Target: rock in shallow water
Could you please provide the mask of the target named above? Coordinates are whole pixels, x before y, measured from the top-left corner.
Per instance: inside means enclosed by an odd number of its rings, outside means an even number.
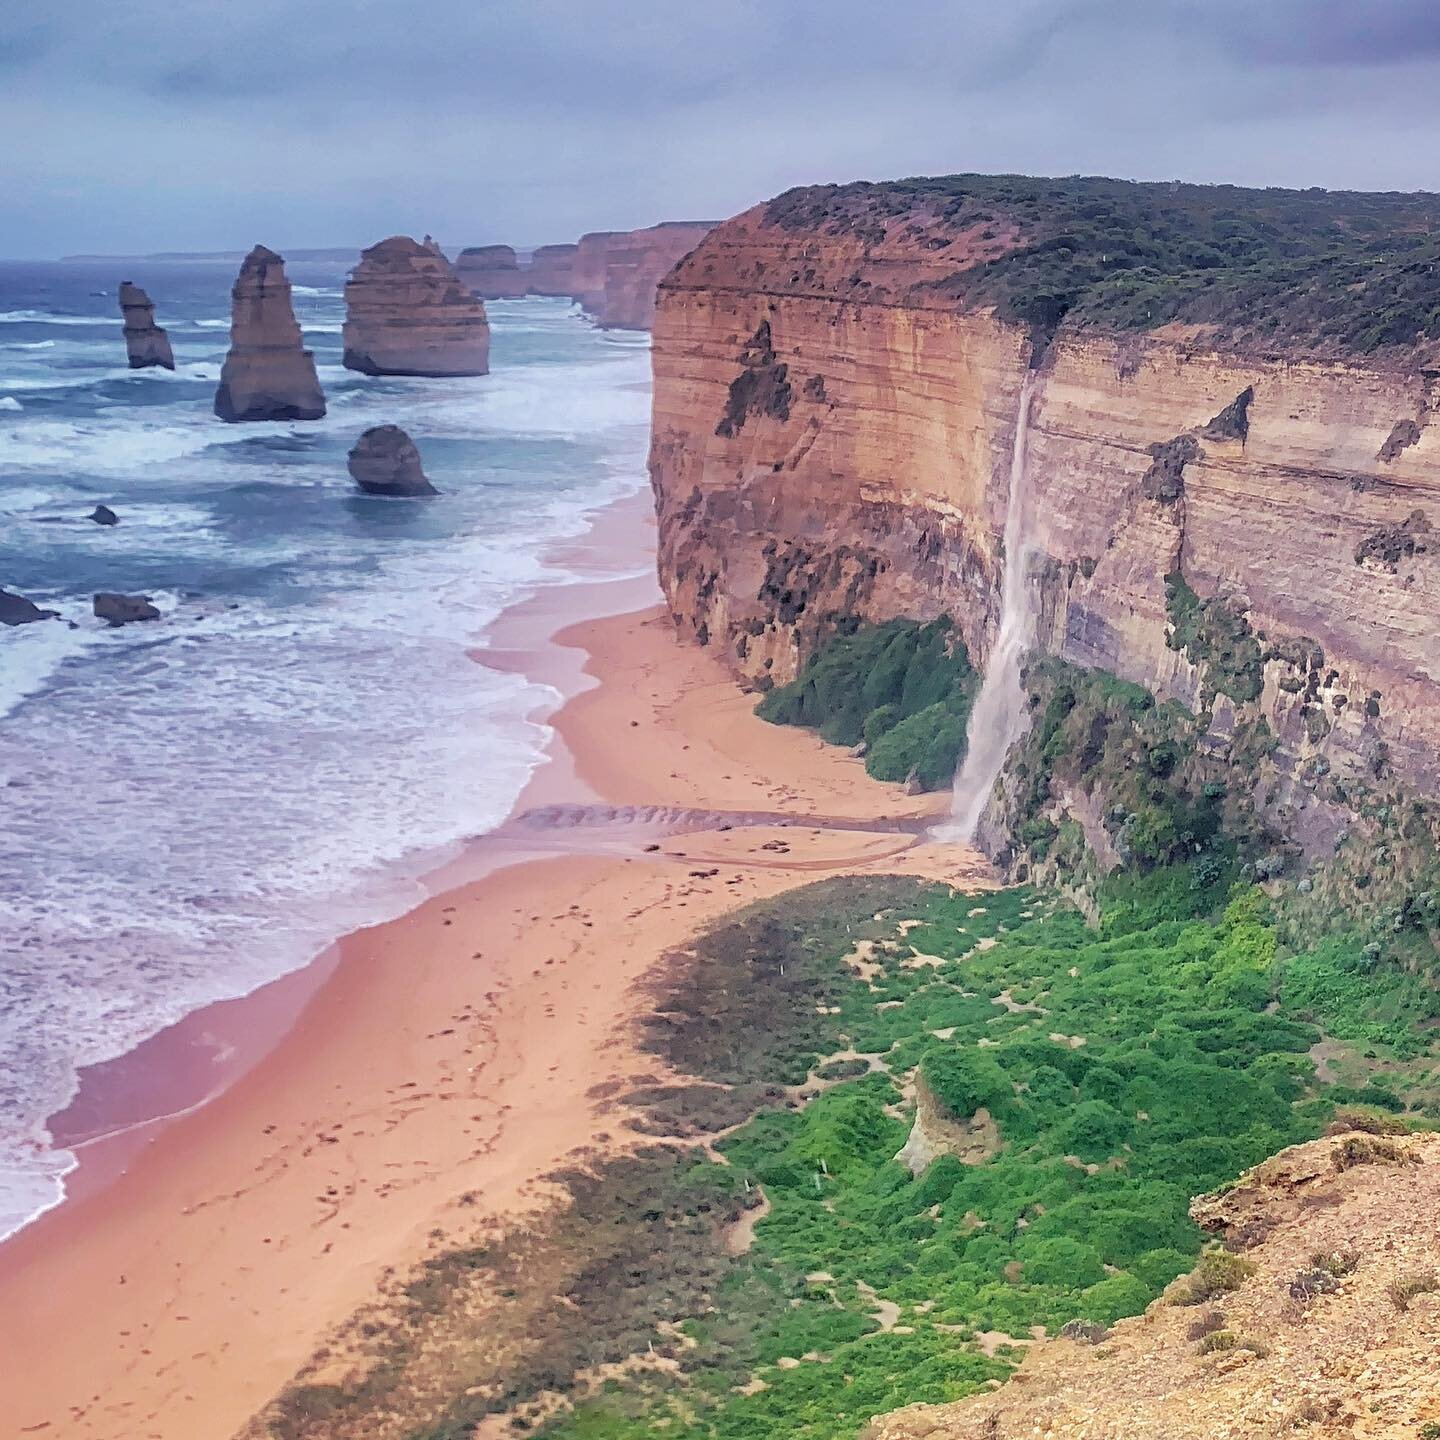
[[[420,454],[407,432],[395,425],[382,425],[366,430],[348,454],[349,473],[361,489],[370,494],[398,497],[434,496],[438,492],[423,472]]]
[[[227,422],[313,420],[325,416],[326,402],[318,380],[313,354],[304,348],[281,255],[257,244],[244,261],[232,291],[231,347],[224,363],[214,405],[215,414]]]
[[[12,627],[58,616],[58,611],[40,608],[25,597],[0,589],[0,624]]]
[[[111,508],[103,504],[98,504],[86,518],[95,523],[104,526],[114,526],[119,524],[119,517]]]
[[[148,596],[101,592],[94,595],[93,610],[96,617],[106,621],[112,626],[118,626],[133,622],[159,619],[161,612],[151,602]]]

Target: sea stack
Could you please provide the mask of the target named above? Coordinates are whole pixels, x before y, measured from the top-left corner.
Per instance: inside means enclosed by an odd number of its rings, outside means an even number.
[[[574,268],[578,245],[570,243],[539,246],[533,253],[529,266],[524,272],[527,283],[527,293],[538,296],[567,297],[574,295]]]
[[[574,297],[602,328],[645,330],[652,329],[658,285],[675,266],[697,246],[716,225],[711,221],[676,221],[627,232],[595,232],[582,237],[575,256],[573,274]]]
[[[370,428],[363,433],[348,455],[349,474],[365,493],[395,497],[435,496],[438,492],[423,472],[420,454],[407,432],[398,426],[388,424]]]
[[[129,367],[133,369],[160,367],[173,371],[175,367],[171,345],[166,331],[154,323],[154,305],[144,290],[127,280],[121,283],[117,294],[124,321],[123,332],[126,343]]]
[[[422,244],[407,236],[393,236],[365,250],[345,287],[347,317],[344,329],[344,366],[365,374],[443,377],[476,376],[488,374],[489,327],[483,302],[463,285],[444,254],[428,235]]]
[[[519,266],[514,249],[510,245],[496,245],[463,248],[456,260],[455,271],[463,284],[482,299],[493,299],[523,297],[527,292],[527,275]]]
[[[259,244],[245,258],[232,291],[231,347],[224,363],[214,405],[215,414],[227,422],[313,420],[325,416],[326,405],[311,352],[305,349],[294,314],[290,286],[281,256]]]

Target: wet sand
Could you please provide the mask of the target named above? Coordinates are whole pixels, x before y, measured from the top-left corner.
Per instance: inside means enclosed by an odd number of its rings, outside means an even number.
[[[593,1094],[634,1072],[626,1025],[641,1001],[634,984],[698,927],[738,906],[828,874],[877,869],[968,879],[984,872],[974,854],[896,830],[805,826],[805,816],[913,817],[934,813],[947,797],[912,797],[868,779],[860,762],[804,732],[764,725],[707,652],[677,643],[649,577],[553,587],[506,614],[475,652],[476,662],[520,669],[569,697],[555,716],[551,756],[515,807],[581,805],[583,823],[512,824],[475,842],[431,879],[432,895],[400,919],[351,935],[304,973],[191,1017],[104,1075],[93,1075],[65,1119],[71,1137],[128,1126],[121,1135],[87,1144],[67,1202],[0,1249],[0,1437],[50,1436],[91,1440],[222,1440],[240,1428],[374,1291],[378,1281],[487,1217],[519,1216],[547,1198],[543,1176],[574,1151],[620,1141]],[[592,535],[567,556],[577,574],[599,572],[621,554],[647,566],[651,535],[642,504],[630,501],[601,516]],[[794,822],[706,829],[703,816],[675,825],[673,807],[794,817]],[[135,1127],[136,1119],[179,1110],[187,1114]]]

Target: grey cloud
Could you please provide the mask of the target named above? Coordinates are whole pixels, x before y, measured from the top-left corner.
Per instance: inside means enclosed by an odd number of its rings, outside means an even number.
[[[422,8],[383,0],[187,0],[66,0],[37,25],[0,15],[0,125],[28,136],[6,159],[11,175],[0,253],[80,249],[220,248],[267,235],[280,245],[360,241],[399,229],[431,230],[451,240],[536,242],[683,215],[732,213],[792,183],[978,168],[1304,184],[1440,187],[1440,12],[1415,0],[813,0],[432,0]]]

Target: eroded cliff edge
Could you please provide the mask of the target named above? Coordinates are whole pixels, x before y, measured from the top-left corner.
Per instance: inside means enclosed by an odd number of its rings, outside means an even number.
[[[1209,716],[1214,743],[1223,745],[1241,716],[1261,715],[1276,739],[1277,804],[1305,803],[1304,776],[1389,773],[1433,793],[1440,750],[1440,551],[1428,536],[1440,513],[1433,300],[1416,291],[1440,205],[1434,198],[1329,195],[955,176],[949,180],[794,191],[714,229],[661,285],[654,334],[655,402],[651,471],[658,507],[660,576],[679,627],[723,652],[737,674],[760,689],[789,678],[826,635],[857,622],[951,614],[972,653],[983,659],[994,636],[1017,405],[1028,366],[1038,367],[1028,451],[1042,587],[1041,647],[1070,663],[1104,669]]]

